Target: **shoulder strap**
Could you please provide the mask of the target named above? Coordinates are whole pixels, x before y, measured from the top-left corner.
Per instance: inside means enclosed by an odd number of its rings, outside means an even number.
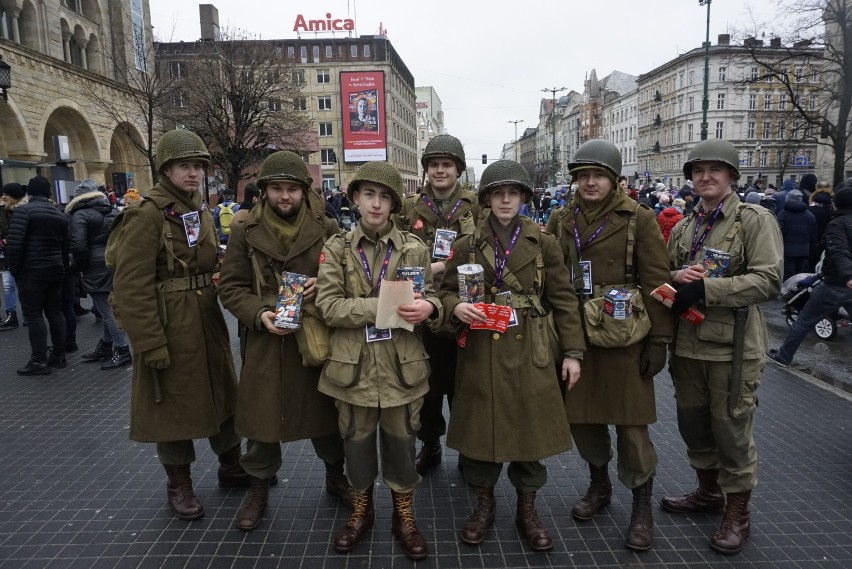
[[[721,249],[727,253],[730,253],[734,238],[736,237],[742,224],[742,212],[748,205],[744,203],[738,204],[734,222],[724,237],[724,242]]]
[[[635,236],[638,211],[639,204],[637,203],[631,214],[628,224],[626,251],[625,280],[625,284],[635,284],[634,265],[633,266],[636,241]]]
[[[258,262],[254,247],[246,239],[247,250],[250,260],[253,272],[255,276],[254,283],[255,292],[258,297],[262,297],[263,280],[261,267],[259,262]]]

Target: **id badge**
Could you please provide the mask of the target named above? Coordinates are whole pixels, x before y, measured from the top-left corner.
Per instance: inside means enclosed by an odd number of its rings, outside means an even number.
[[[367,325],[365,328],[366,336],[366,340],[368,343],[373,342],[382,341],[391,339],[391,329],[380,329],[373,325]]]
[[[440,259],[448,259],[450,255],[453,241],[456,239],[457,235],[456,231],[445,229],[437,229],[436,231],[432,254],[433,258]]]
[[[508,306],[512,306],[512,291],[505,291],[500,293],[495,294],[495,304],[500,305]],[[512,311],[507,328],[517,325],[517,315],[515,310],[513,307]],[[499,299],[498,297],[504,297]]]
[[[197,244],[200,235],[201,227],[199,212],[194,211],[189,213],[188,213],[181,216],[183,223],[187,240],[188,246],[193,247]]]
[[[579,261],[579,268],[582,274],[583,284],[582,293],[588,295],[593,294],[593,287],[592,274],[591,261]]]

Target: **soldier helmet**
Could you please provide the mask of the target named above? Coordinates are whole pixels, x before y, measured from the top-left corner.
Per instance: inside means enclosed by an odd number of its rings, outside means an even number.
[[[347,190],[347,196],[352,201],[354,192],[359,190],[360,182],[372,182],[386,187],[393,190],[395,198],[391,213],[398,213],[402,208],[402,199],[404,195],[404,186],[402,176],[396,168],[387,162],[375,161],[377,162],[369,162],[360,167],[355,176],[348,185]]]
[[[716,161],[724,163],[731,168],[733,181],[739,179],[740,173],[738,169],[739,159],[739,154],[735,147],[729,142],[725,140],[715,139],[709,139],[698,143],[690,152],[683,166],[683,171],[687,180],[692,180],[692,167],[694,163],[705,161]]]
[[[424,169],[428,169],[428,163],[430,159],[438,157],[449,157],[453,159],[457,166],[459,177],[466,169],[466,163],[463,145],[459,139],[450,135],[443,134],[436,136],[429,141],[421,158],[421,163]]]
[[[593,168],[599,168],[608,172],[615,184],[621,172],[622,164],[622,157],[620,152],[616,146],[610,142],[602,139],[594,139],[581,144],[575,153],[573,160],[568,164],[569,172],[575,180],[577,172],[584,169]]]
[[[205,167],[209,166],[210,160],[210,155],[204,143],[199,136],[192,132],[184,129],[176,129],[163,134],[156,145],[155,156],[156,165],[158,172],[162,172],[171,161],[188,160],[196,160],[203,163]]]
[[[520,185],[526,194],[526,200],[532,196],[532,182],[525,168],[520,164],[511,160],[498,160],[489,165],[483,172],[481,176],[478,191],[478,195],[480,204],[484,205],[490,189],[496,186],[511,184]]]
[[[269,182],[276,181],[290,181],[300,184],[306,191],[310,188],[313,180],[303,159],[297,154],[291,151],[279,151],[271,154],[265,158],[261,166],[258,176],[257,186],[262,191]]]

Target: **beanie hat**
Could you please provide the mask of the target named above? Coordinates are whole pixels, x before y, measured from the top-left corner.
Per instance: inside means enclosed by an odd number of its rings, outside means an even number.
[[[751,204],[759,204],[761,199],[760,193],[756,192],[749,192],[745,197],[745,202]],[[801,195],[800,191],[799,193],[800,197]]]
[[[98,190],[97,184],[94,180],[90,179],[85,179],[75,188],[75,197]]]
[[[816,189],[817,181],[817,176],[811,173],[806,173],[802,178],[799,184],[799,189],[806,191],[810,193]]]
[[[21,184],[12,182],[4,185],[2,189],[2,194],[6,195],[15,200],[19,200],[23,198],[26,193],[26,190]]]
[[[802,201],[803,195],[802,191],[796,190],[792,190],[787,193],[786,200],[789,201]]]
[[[51,184],[45,177],[37,176],[30,179],[27,186],[27,193],[31,196],[36,196],[50,198],[51,196]]]
[[[824,191],[820,191],[814,195],[812,201],[816,203],[825,204],[830,204],[832,201],[832,194]]]
[[[852,185],[847,181],[839,190],[835,192],[834,199],[835,207],[839,210],[852,209]]]

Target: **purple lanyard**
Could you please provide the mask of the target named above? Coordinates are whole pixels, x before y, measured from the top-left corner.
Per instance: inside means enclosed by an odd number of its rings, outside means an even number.
[[[505,251],[502,250],[502,245],[496,234],[494,234],[495,242],[494,252],[495,256],[495,273],[496,281],[495,285],[498,290],[502,287],[502,277],[508,258],[517,242],[521,229],[521,225],[519,222],[513,233],[509,244]]]
[[[424,202],[439,218],[443,219],[444,223],[444,227],[448,227],[450,221],[464,200],[459,199],[452,208],[448,215],[445,217],[443,217],[440,211],[434,204],[432,200],[425,194],[421,194],[421,197]]]
[[[701,248],[719,215],[724,204],[724,198],[707,217],[707,225],[701,237],[696,241],[698,234],[698,230],[705,216],[704,212],[700,210],[697,214],[697,218],[694,227],[692,239],[692,245],[690,250],[689,261],[692,262]]]
[[[393,250],[393,243],[389,241],[387,251],[383,261],[382,267],[378,276],[378,282],[374,284],[368,260],[361,244],[358,245],[357,249],[361,259],[363,269],[366,277],[371,286],[371,290],[380,291],[381,283],[387,271]]]
[[[579,233],[577,229],[576,217],[579,212],[579,206],[574,209],[572,220],[572,226],[575,243],[577,250],[578,258],[582,260],[582,249],[587,246],[601,234],[608,221],[609,211],[605,216],[602,222],[585,243],[584,246],[581,242]]]

